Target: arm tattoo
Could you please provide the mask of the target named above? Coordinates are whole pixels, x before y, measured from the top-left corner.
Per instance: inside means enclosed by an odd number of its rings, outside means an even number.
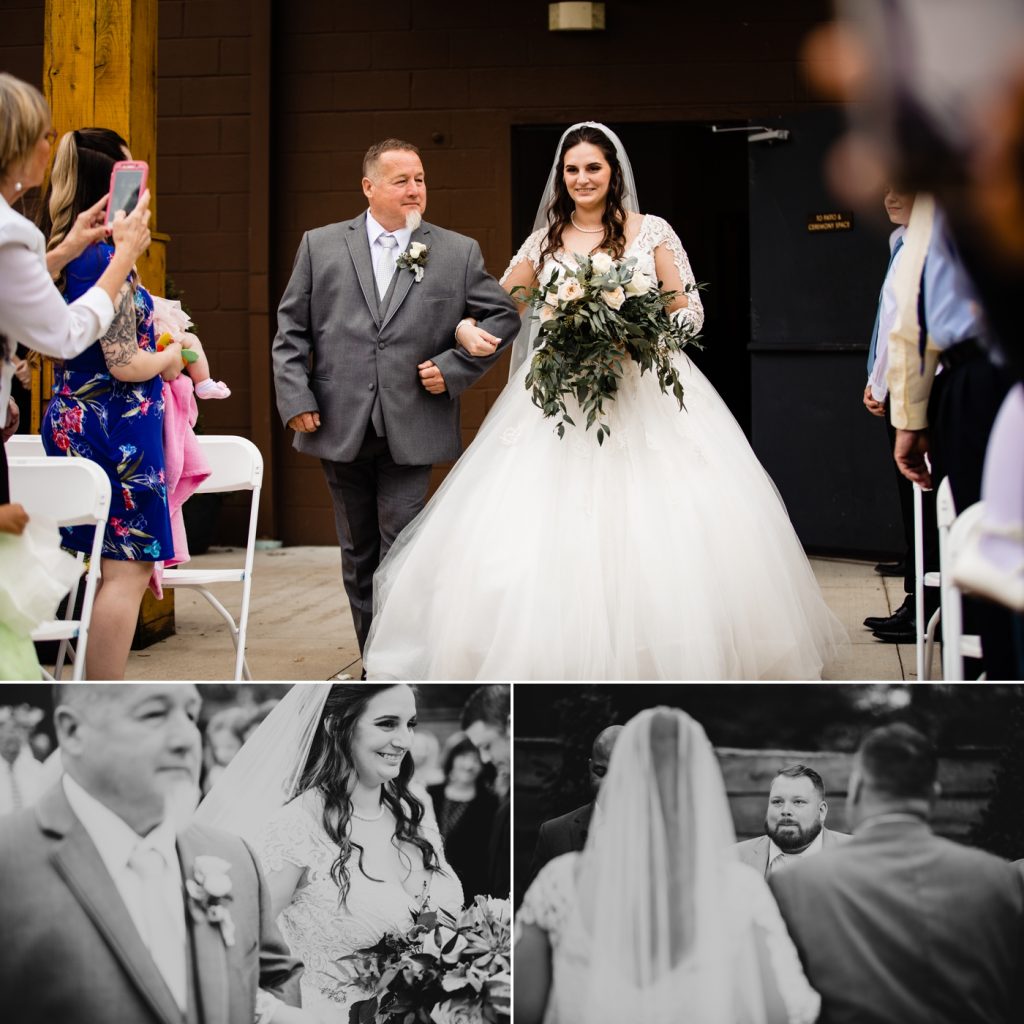
[[[136,315],[133,291],[126,285],[121,290],[115,315],[110,328],[100,341],[105,360],[109,369],[126,366],[130,364],[139,349],[136,330]]]

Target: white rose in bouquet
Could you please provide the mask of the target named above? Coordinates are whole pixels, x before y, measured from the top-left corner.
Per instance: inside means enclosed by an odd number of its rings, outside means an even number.
[[[612,309],[617,310],[621,308],[625,301],[626,297],[623,287],[619,286],[611,290],[603,290],[601,294],[604,302]]]
[[[558,286],[557,296],[560,302],[570,302],[578,299],[583,296],[583,288],[579,281],[574,277],[569,277]]]
[[[643,272],[638,270],[633,275],[629,283],[626,285],[625,290],[628,295],[643,295],[648,293],[652,286],[652,282]]]
[[[613,261],[610,255],[604,252],[595,252],[590,259],[594,275],[602,275],[606,274],[612,269]]]
[[[539,320],[543,323],[553,320],[555,317],[555,311],[552,306],[545,303],[541,306],[539,314]]]
[[[434,1024],[483,1024],[483,1016],[479,1005],[447,1000],[434,1006],[430,1016]]]
[[[558,295],[557,290],[549,290],[545,292],[544,298],[544,302],[551,307],[557,306],[558,300]]]

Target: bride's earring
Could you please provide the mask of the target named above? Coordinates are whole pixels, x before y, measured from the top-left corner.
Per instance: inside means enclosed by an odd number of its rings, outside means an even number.
[[[23,186],[21,181],[17,181],[14,187],[16,192],[21,193]]]

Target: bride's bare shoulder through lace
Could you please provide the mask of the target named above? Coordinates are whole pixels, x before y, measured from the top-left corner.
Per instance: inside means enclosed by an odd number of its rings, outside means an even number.
[[[256,851],[265,871],[274,872],[282,870],[285,864],[306,868],[315,867],[323,852],[323,844],[320,839],[322,827],[303,798],[297,798],[283,807],[267,822],[256,844]]]
[[[514,268],[524,261],[528,261],[535,273],[539,268],[541,250],[546,232],[546,228],[540,228],[527,238],[513,258],[500,279],[503,284]]]
[[[526,925],[536,925],[549,934],[553,944],[557,944],[557,939],[564,927],[575,900],[577,853],[568,853],[552,859],[540,871],[528,889],[516,917],[516,931]]]

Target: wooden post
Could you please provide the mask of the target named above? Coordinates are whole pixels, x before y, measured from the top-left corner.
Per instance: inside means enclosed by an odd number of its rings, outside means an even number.
[[[103,127],[115,130],[128,142],[133,158],[149,163],[153,242],[138,264],[141,280],[150,291],[164,295],[166,280],[166,236],[157,233],[157,42],[158,0],[46,0],[44,32],[44,92],[51,108],[54,127],[60,134],[83,127]],[[174,632],[173,590],[159,603],[146,593],[133,647],[144,647]],[[52,367],[45,364],[42,374],[33,377],[32,429],[38,432],[42,410],[49,397]]]

